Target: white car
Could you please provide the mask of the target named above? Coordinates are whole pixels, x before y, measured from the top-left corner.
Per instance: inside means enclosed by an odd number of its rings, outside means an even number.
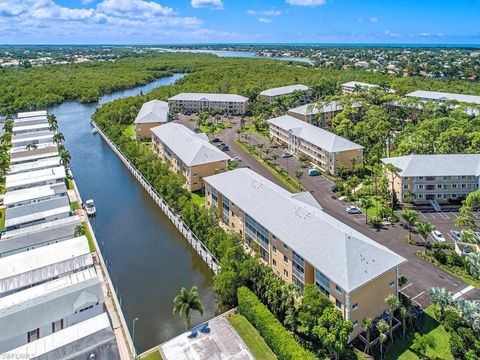
[[[346,212],[349,214],[360,214],[362,213],[360,209],[358,207],[351,205],[353,206],[349,206],[346,208]]]
[[[435,230],[431,232],[431,236],[433,237],[435,241],[440,242],[444,242],[446,241],[445,238],[441,232],[437,230]]]

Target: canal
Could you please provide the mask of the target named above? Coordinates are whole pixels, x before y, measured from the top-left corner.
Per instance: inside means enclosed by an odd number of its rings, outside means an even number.
[[[182,332],[184,328],[182,319],[172,314],[173,300],[183,286],[189,288],[193,285],[198,286],[205,309],[203,318],[193,313],[192,326],[216,315],[218,308],[212,281],[212,274],[195,252],[191,250],[185,240],[99,135],[91,134],[90,118],[98,104],[83,104],[76,102],[68,102],[50,108],[49,112],[57,116],[60,131],[65,134],[65,145],[72,155],[71,166],[83,200],[90,198],[94,199],[97,210],[97,216],[92,222],[101,251],[107,263],[108,270],[119,296],[127,323],[131,330],[133,318],[139,318],[135,325],[135,342],[138,352],[142,352]],[[170,84],[184,75],[176,74],[139,87],[116,92],[103,96],[99,102],[101,104],[120,98],[145,93],[159,86]]]

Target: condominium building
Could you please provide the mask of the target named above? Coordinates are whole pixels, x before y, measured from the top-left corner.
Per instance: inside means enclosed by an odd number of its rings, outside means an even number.
[[[231,158],[210,143],[206,134],[202,133],[197,134],[183,125],[175,123],[169,123],[151,129],[152,135],[152,147],[155,153],[163,160],[170,164],[172,169],[185,177],[187,189],[191,192],[203,189],[203,177],[225,171],[227,168],[227,162]]]
[[[415,98],[426,101],[433,101],[441,103],[448,101],[456,101],[464,103],[480,104],[480,96],[461,94],[450,93],[420,90],[418,90],[404,95],[409,98]]]
[[[331,102],[314,104],[313,103],[307,104],[288,110],[287,114],[313,125],[323,128],[329,125],[335,116],[342,111],[345,107],[343,104],[337,101],[329,101]],[[360,108],[361,104],[358,102],[354,102],[351,106],[354,108]]]
[[[134,122],[135,124],[136,136],[137,140],[150,139],[151,135],[150,129],[154,127],[159,126],[169,121],[169,107],[167,102],[158,100],[153,100],[143,104]]]
[[[365,91],[378,87],[378,85],[360,82],[355,81],[351,81],[346,83],[341,84],[342,92],[342,94],[353,94],[360,90]]]
[[[392,172],[386,166],[385,169],[399,200],[403,202],[412,201],[417,204],[425,204],[434,202],[441,203],[456,202],[465,198],[469,193],[479,189],[480,181],[480,154],[443,154],[439,155],[413,155],[381,159],[384,164],[391,164],[396,170]]]
[[[333,174],[337,174],[339,165],[342,164],[346,170],[353,170],[354,164],[361,164],[363,161],[363,146],[357,144],[351,141],[289,115],[285,115],[272,119],[268,120],[270,135],[273,140],[287,147],[293,153],[304,156],[317,165],[323,170]]]
[[[169,107],[172,112],[197,112],[208,109],[216,112],[241,115],[247,113],[249,99],[243,96],[234,94],[197,93],[180,93],[168,99]]]
[[[307,86],[300,84],[295,84],[297,85],[292,85],[280,87],[273,88],[265,90],[259,93],[259,99],[269,102],[272,102],[277,98],[292,94],[297,91],[306,91],[310,88]]]
[[[205,178],[206,206],[216,209],[223,225],[241,235],[249,251],[258,251],[263,262],[271,267],[276,275],[302,288],[307,284],[316,284],[343,314],[344,318],[353,322],[354,328],[352,338],[361,332],[361,322],[366,317],[375,318],[382,315],[388,308],[384,300],[389,294],[398,294],[398,267],[406,260],[381,245],[322,211],[309,192],[293,194],[287,191],[247,168],[241,168]]]

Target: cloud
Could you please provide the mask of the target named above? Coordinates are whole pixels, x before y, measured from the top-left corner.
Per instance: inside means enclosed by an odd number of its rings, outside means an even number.
[[[421,37],[430,37],[431,35],[432,34],[425,32],[423,32],[419,34]]]
[[[392,32],[389,30],[385,30],[384,35],[388,36],[389,37],[400,37],[401,35],[397,33]]]
[[[223,1],[221,0],[191,0],[191,3],[192,7],[197,8],[206,7],[215,9],[219,9],[223,8]]]
[[[271,23],[273,21],[270,19],[261,17],[257,20],[259,20],[259,22],[267,24]]]
[[[379,19],[378,17],[374,16],[375,17],[370,17],[369,20],[371,23],[377,23]]]
[[[281,10],[274,9],[266,10],[262,10],[258,11],[256,10],[250,9],[245,12],[249,15],[254,15],[273,16],[279,16],[282,14]]]
[[[302,6],[314,7],[319,6],[326,4],[327,0],[286,0],[287,3],[291,5]]]
[[[97,5],[97,10],[107,15],[120,17],[139,18],[144,18],[154,16],[165,16],[173,14],[173,9],[169,7],[165,7],[153,1],[133,0],[104,0]]]

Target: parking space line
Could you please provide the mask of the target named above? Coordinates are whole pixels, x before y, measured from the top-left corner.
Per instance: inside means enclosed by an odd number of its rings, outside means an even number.
[[[426,219],[426,217],[422,212],[418,211],[417,211],[420,215],[421,216]]]
[[[416,295],[415,297],[411,298],[411,300],[414,300],[420,296],[422,296],[425,292],[426,291],[422,291],[422,292]]]
[[[453,300],[457,300],[460,297],[465,294],[469,291],[473,289],[474,289],[474,287],[470,285],[471,286],[469,286],[453,295]]]
[[[402,291],[403,291],[412,285],[414,284],[412,283],[410,283],[408,284],[401,289],[399,290]]]

